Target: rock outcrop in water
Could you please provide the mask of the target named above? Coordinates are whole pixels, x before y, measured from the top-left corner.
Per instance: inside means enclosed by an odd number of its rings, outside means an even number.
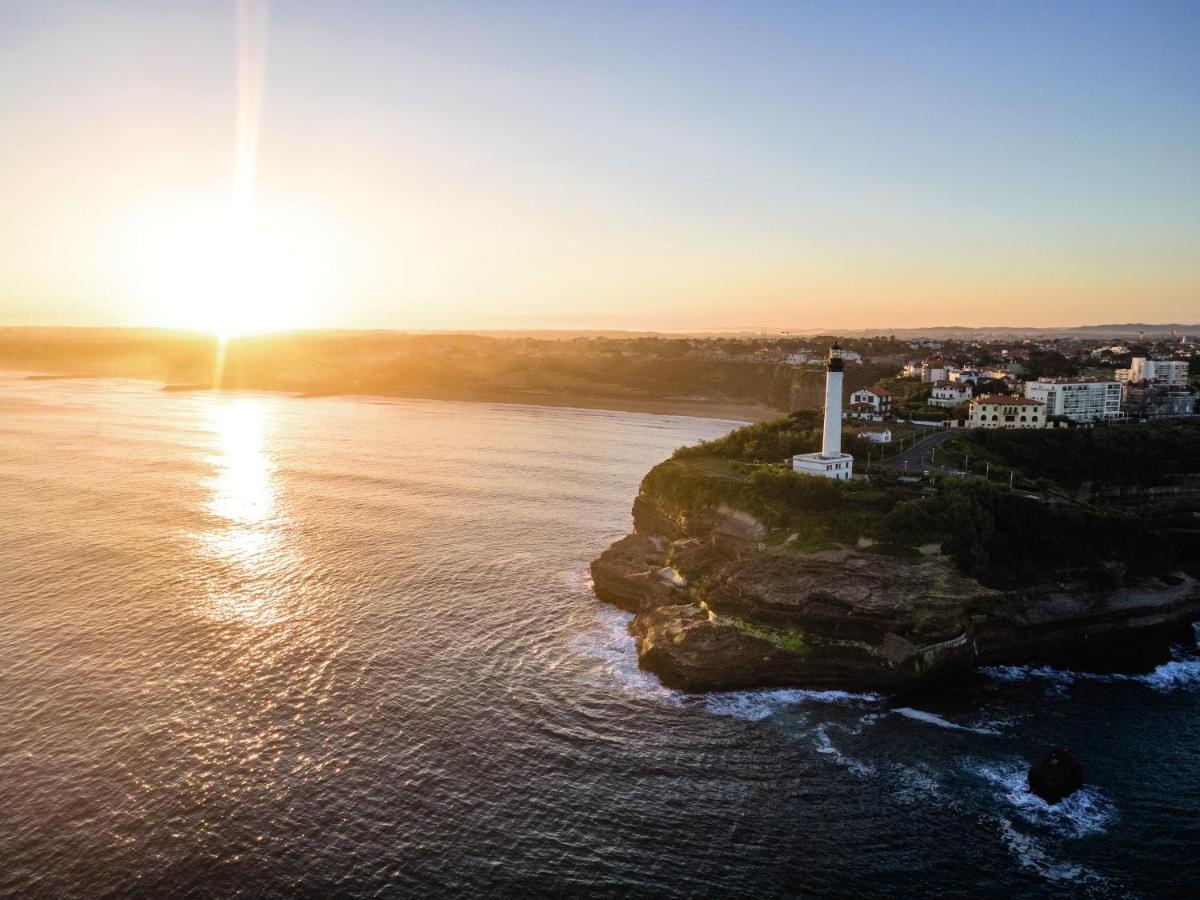
[[[794,550],[796,534],[781,543],[767,540],[769,529],[752,515],[717,502],[680,511],[679,503],[655,494],[649,477],[634,505],[635,532],[615,543],[591,565],[596,596],[636,614],[631,626],[642,667],[658,674],[666,685],[695,692],[776,686],[900,693],[986,665],[1076,661],[1080,655],[1100,660],[1126,650],[1135,639],[1146,638],[1162,646],[1200,615],[1200,582],[1182,571],[1132,575],[1104,560],[1084,561],[1074,577],[1059,571],[1043,582],[995,588],[967,575],[939,545],[923,545],[906,556],[880,552],[869,538],[810,551]]]
[[[1084,778],[1082,765],[1069,750],[1059,749],[1048,754],[1032,766],[1028,774],[1028,784],[1031,791],[1050,804],[1057,804],[1083,787]]]

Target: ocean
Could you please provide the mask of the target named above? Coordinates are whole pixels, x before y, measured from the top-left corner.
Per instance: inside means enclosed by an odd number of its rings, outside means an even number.
[[[667,689],[637,668],[627,615],[594,600],[587,563],[630,528],[629,510],[642,474],[678,446],[721,435],[737,423],[645,414],[430,401],[163,392],[148,383],[107,379],[40,381],[0,372],[0,894],[17,897],[402,896],[918,896],[1163,895],[1193,893],[1200,882],[1200,655],[1193,644],[1150,673],[1112,676],[1013,666],[893,703],[872,695],[780,689],[693,697]],[[1053,808],[1023,790],[1030,760],[1062,744],[1082,759],[1089,786]]]

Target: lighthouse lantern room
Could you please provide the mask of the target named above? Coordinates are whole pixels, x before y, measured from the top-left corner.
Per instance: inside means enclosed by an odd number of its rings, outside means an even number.
[[[849,480],[853,473],[853,455],[841,452],[842,390],[844,362],[836,341],[828,352],[822,448],[820,452],[792,456],[793,471],[841,480]]]

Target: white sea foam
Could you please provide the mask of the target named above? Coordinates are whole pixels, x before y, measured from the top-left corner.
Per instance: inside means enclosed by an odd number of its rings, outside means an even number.
[[[1000,731],[977,726],[968,726],[957,724],[935,714],[907,707],[893,709],[893,712],[910,719],[922,722],[946,729],[969,732],[986,735],[998,735]]]
[[[807,702],[826,704],[849,705],[877,702],[879,697],[873,694],[859,694],[840,691],[824,691],[793,689],[765,689],[714,693],[704,697],[705,708],[712,714],[755,721],[767,718],[780,710]]]
[[[641,669],[638,664],[635,642],[627,629],[634,615],[608,605],[597,605],[596,610],[597,630],[580,636],[572,643],[576,650],[584,655],[600,661],[609,681],[626,692],[675,705],[681,704],[687,696],[681,692],[665,687],[656,676]]]
[[[1082,682],[1111,683],[1129,682],[1142,684],[1161,693],[1167,693],[1178,690],[1200,691],[1200,658],[1178,658],[1158,666],[1152,672],[1140,674],[1108,673],[1104,674],[1055,669],[1047,666],[1002,666],[988,667],[980,670],[987,676],[995,680],[1013,682],[1040,680],[1061,687]]]
[[[967,763],[968,770],[981,777],[992,786],[998,800],[1011,805],[1025,822],[1051,829],[1067,837],[1077,838],[1102,833],[1119,817],[1115,805],[1095,786],[1086,786],[1057,804],[1049,804],[1029,790],[1027,781],[1028,763],[981,764]]]
[[[834,762],[860,777],[867,778],[872,776],[877,772],[874,765],[846,756],[833,744],[828,734],[829,723],[824,723],[815,727],[811,732],[817,752],[832,757]]]
[[[1053,882],[1066,882],[1105,881],[1099,874],[1083,866],[1053,859],[1042,845],[1033,837],[1018,831],[1012,822],[1002,817],[999,821],[1002,840],[1021,866]]]

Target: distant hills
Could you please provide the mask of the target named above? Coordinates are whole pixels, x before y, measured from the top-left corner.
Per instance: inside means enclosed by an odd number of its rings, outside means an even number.
[[[807,337],[820,335],[855,336],[892,336],[905,339],[924,337],[948,338],[1099,337],[1162,337],[1174,334],[1200,337],[1200,323],[1117,323],[1070,326],[969,326],[959,325],[895,328],[883,327],[864,329],[803,328],[781,329],[751,328],[718,330],[664,331],[633,329],[467,329],[421,330],[352,328],[285,331],[279,334],[340,335],[383,333],[422,335],[468,335],[496,338],[527,338],[539,340],[570,340],[578,338],[599,338],[626,339],[652,337],[677,338],[773,338],[782,336]],[[78,335],[185,336],[190,333],[170,329],[113,327],[11,326],[0,325],[0,332],[64,332]]]

